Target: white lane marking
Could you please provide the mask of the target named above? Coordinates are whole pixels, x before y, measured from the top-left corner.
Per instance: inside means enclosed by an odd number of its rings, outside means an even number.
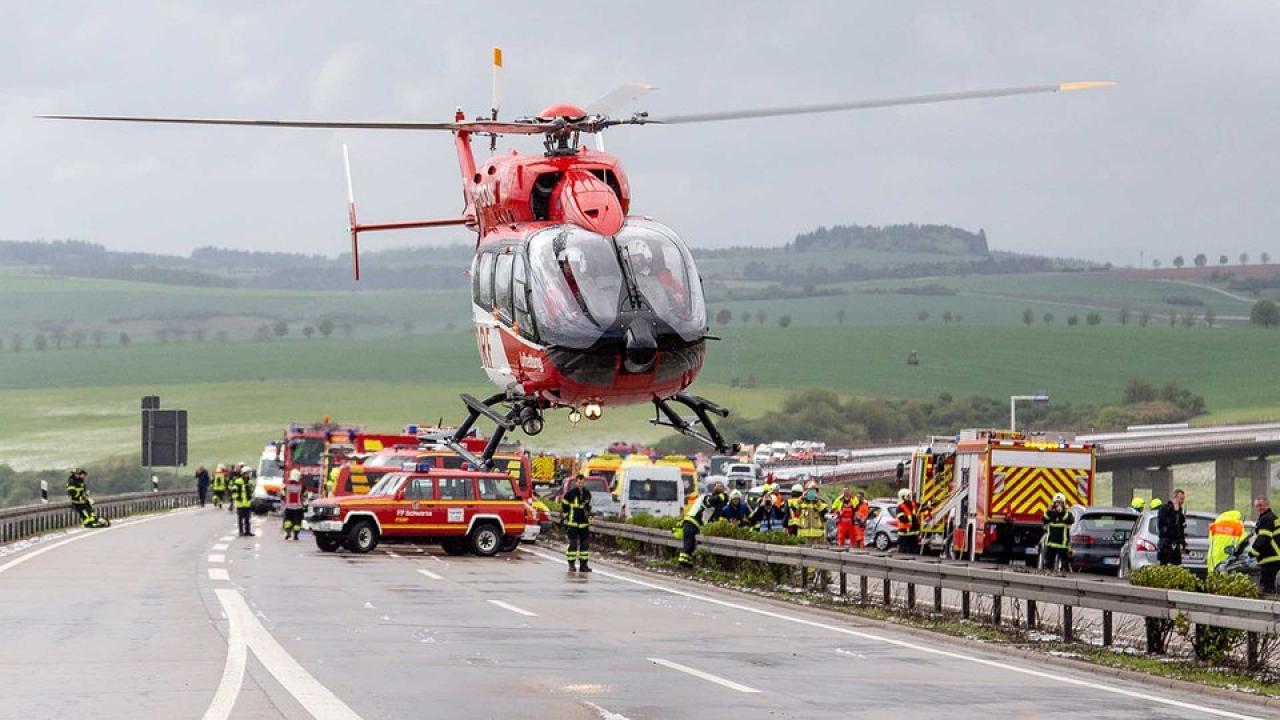
[[[83,531],[64,540],[28,551],[14,559],[0,566],[0,574],[33,558],[65,545],[116,530],[134,526],[173,516],[193,512],[189,508],[149,517],[133,521],[114,524],[110,527]]]
[[[650,662],[697,677],[742,693],[759,693],[760,690],[743,685],[719,676],[702,671],[671,661],[660,658],[647,658]]]
[[[583,705],[596,711],[602,720],[631,720],[625,716],[608,710],[594,703],[587,701],[581,701]]]
[[[853,651],[847,650],[843,648],[836,648],[835,651],[838,654],[848,657],[860,659],[867,659],[865,655]]]
[[[239,624],[247,645],[264,667],[306,711],[318,720],[361,720],[360,716],[304,669],[274,638],[261,624],[238,591],[230,589],[218,589],[216,593],[232,625]]]
[[[445,579],[442,576],[428,570],[422,569],[418,569],[417,572],[431,579],[436,580],[441,580]]]
[[[397,558],[397,559],[401,557],[400,555],[392,551],[388,550],[384,551],[387,556],[393,558]]]
[[[222,568],[209,568],[207,572],[210,580],[221,580],[225,581],[229,580],[229,575],[227,570]]]
[[[487,599],[488,602],[496,606],[524,616],[533,617],[537,617],[536,613],[531,612],[502,601],[493,599]]]
[[[229,544],[224,542],[215,544],[209,548],[213,551],[225,551],[229,548]]]
[[[228,535],[227,536],[223,536],[218,539],[222,542],[227,543],[234,541],[236,536]],[[224,548],[225,550],[225,545]]]
[[[219,564],[225,562],[225,554],[209,554],[207,557],[207,562],[214,564]]]
[[[1260,717],[1185,702],[1146,693],[1062,675],[1012,665],[1002,662],[940,649],[829,624],[701,595],[694,593],[612,573],[604,570],[595,569],[595,573],[606,577],[713,604],[776,619],[914,650],[920,652],[971,662],[1007,671],[1137,699],[1236,720],[1264,720]],[[562,558],[552,556],[526,548],[520,549],[557,564],[563,562]]]
[[[230,716],[241,690],[247,659],[247,643],[239,619],[228,612],[228,652],[222,676],[212,701],[203,716],[203,720],[227,720]],[[222,593],[232,593],[232,590],[218,589],[214,591],[221,599]]]

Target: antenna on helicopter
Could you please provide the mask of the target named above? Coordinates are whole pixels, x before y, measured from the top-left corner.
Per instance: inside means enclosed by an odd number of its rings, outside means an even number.
[[[494,46],[493,50],[492,79],[492,91],[491,120],[496,121],[501,104],[501,73],[503,65],[503,48]],[[495,154],[497,133],[490,133],[490,152]]]

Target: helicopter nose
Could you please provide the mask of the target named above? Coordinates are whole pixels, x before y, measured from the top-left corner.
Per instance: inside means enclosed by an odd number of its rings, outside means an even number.
[[[653,366],[656,359],[657,345],[652,325],[647,319],[637,318],[629,326],[625,336],[626,342],[626,347],[623,365],[625,370],[630,373],[637,374],[648,372]]]

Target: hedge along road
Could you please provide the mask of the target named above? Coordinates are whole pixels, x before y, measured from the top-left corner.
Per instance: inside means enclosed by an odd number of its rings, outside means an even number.
[[[288,544],[279,537],[277,518],[267,519],[257,538],[232,537],[230,515],[211,509],[161,516],[58,547],[0,574],[0,707],[0,716],[189,717],[398,717],[421,716],[621,718],[794,717],[900,716],[1118,718],[1259,717],[1258,708],[1078,673],[939,640],[935,643],[871,623],[749,600],[714,587],[692,591],[633,572],[602,567],[589,577],[568,575],[558,555],[542,549],[490,558],[445,558],[436,548],[390,547],[365,556],[320,553],[309,540]]]

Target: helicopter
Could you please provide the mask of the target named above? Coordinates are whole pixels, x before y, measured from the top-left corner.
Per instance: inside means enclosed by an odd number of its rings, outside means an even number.
[[[405,222],[367,223],[358,222],[347,148],[343,146],[354,279],[360,279],[359,240],[361,233],[462,225],[477,233],[471,272],[473,324],[482,367],[499,391],[484,399],[461,394],[467,415],[446,444],[474,466],[486,469],[505,434],[518,428],[531,437],[543,431],[545,412],[567,408],[570,423],[601,418],[605,407],[650,403],[654,408],[653,424],[670,428],[728,455],[736,450],[716,427],[714,418],[728,418],[729,410],[687,390],[702,369],[709,333],[702,282],[687,244],[673,230],[647,216],[632,214],[632,188],[619,160],[604,151],[603,132],[618,126],[673,125],[835,112],[1109,87],[1112,82],[1072,82],[878,99],[653,117],[642,111],[615,118],[617,111],[654,87],[636,83],[623,85],[586,107],[565,103],[551,104],[535,115],[500,122],[502,50],[493,48],[493,100],[488,116],[468,119],[461,108],[446,122],[282,120],[83,115],[41,115],[50,119],[300,128],[445,131],[453,133],[465,205],[458,216]],[[507,135],[542,136],[542,153],[497,152],[496,138]],[[462,444],[482,416],[496,427],[478,456]],[[478,163],[471,143],[488,135],[491,157]],[[586,134],[596,138],[595,150],[580,142]]]

